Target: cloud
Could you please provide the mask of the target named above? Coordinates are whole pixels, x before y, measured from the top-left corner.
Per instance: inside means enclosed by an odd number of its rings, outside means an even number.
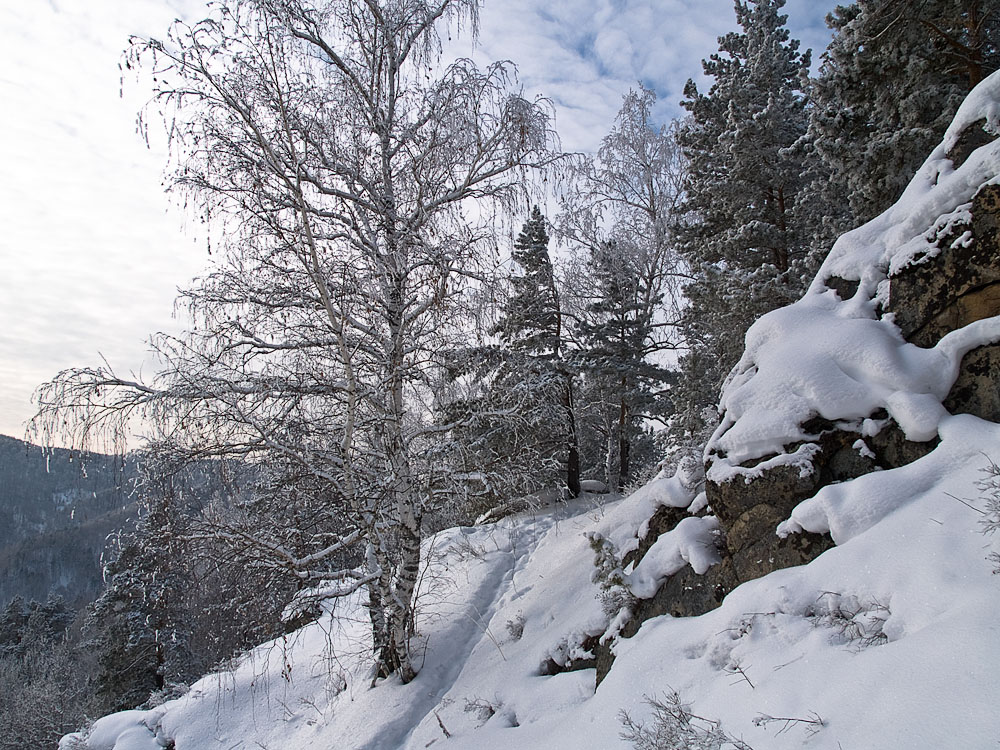
[[[492,0],[483,9],[479,59],[510,59],[517,63],[526,90],[553,98],[559,111],[558,125],[566,147],[573,150],[594,150],[609,127],[626,91],[640,82],[656,90],[659,100],[657,115],[665,120],[683,114],[679,105],[687,79],[692,78],[705,87],[700,61],[717,50],[717,38],[736,27],[732,0],[660,0],[653,2],[634,0]],[[836,5],[836,0],[790,0],[785,9],[793,37],[802,38],[803,46],[823,47],[830,36],[823,19]]]
[[[6,114],[0,120],[0,157],[4,178],[0,183],[0,210],[3,216],[0,238],[0,384],[0,432],[18,435],[31,411],[29,397],[34,387],[67,366],[96,364],[99,351],[124,372],[141,366],[148,333],[177,325],[170,315],[177,285],[184,284],[201,265],[205,253],[179,232],[180,214],[168,215],[159,176],[166,154],[147,150],[135,132],[134,119],[139,98],[127,89],[125,99],[120,98],[119,58],[131,31],[147,26],[163,31],[179,10],[150,0],[72,2],[57,0],[47,3],[8,3],[0,6],[0,94]]]

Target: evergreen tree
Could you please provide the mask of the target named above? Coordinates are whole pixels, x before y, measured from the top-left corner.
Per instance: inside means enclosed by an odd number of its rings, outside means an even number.
[[[511,292],[496,330],[510,353],[505,375],[524,383],[526,378],[535,385],[538,402],[530,408],[544,408],[548,399],[556,394],[559,425],[557,432],[560,436],[566,469],[566,486],[573,497],[580,494],[580,460],[574,400],[574,375],[564,348],[564,336],[559,294],[548,249],[549,238],[544,215],[536,204],[514,243],[512,258],[519,272],[510,276]]]
[[[864,0],[847,6],[839,6],[826,20],[835,33],[811,90],[812,105],[808,143],[824,165],[813,186],[816,198],[833,216],[825,224],[824,240],[828,243],[840,233],[873,218],[895,202],[927,154],[939,142],[958,107],[971,88],[1000,65],[1000,10],[993,0]]]
[[[510,502],[563,482],[566,478],[564,412],[565,380],[551,364],[531,357],[505,346],[492,344],[446,352],[445,383],[439,387],[438,421],[448,432],[448,439],[438,441],[439,465],[449,467],[441,476],[441,495],[453,498],[427,521],[439,529],[453,525],[469,525],[481,517],[495,518],[517,508]]]
[[[510,276],[511,293],[497,330],[502,339],[514,349],[543,360],[556,360],[561,356],[562,337],[559,298],[548,249],[549,239],[545,218],[536,204],[513,244],[512,259],[521,273]]]
[[[683,324],[690,355],[708,369],[681,368],[687,372],[675,394],[677,403],[690,401],[696,407],[688,413],[700,415],[704,406],[714,403],[722,380],[741,355],[745,331],[757,317],[796,298],[805,287],[803,263],[807,250],[803,229],[794,221],[802,187],[802,169],[791,149],[806,132],[806,100],[803,90],[810,59],[809,53],[799,53],[799,42],[790,39],[785,16],[779,13],[785,0],[736,0],[735,9],[740,31],[719,37],[719,52],[702,62],[706,74],[715,80],[707,94],[700,93],[692,80],[687,83],[683,105],[691,114],[676,136],[689,162],[681,215],[675,229],[679,250],[690,266],[694,279],[684,290],[689,303]],[[702,429],[699,415],[693,423],[679,427],[689,440]]]
[[[656,93],[641,86],[623,96],[622,105],[596,156],[576,158],[572,163],[572,178],[563,194],[558,228],[569,245],[578,251],[571,267],[573,277],[564,294],[576,322],[579,367],[583,373],[580,414],[588,422],[582,446],[587,462],[601,465],[601,474],[613,491],[635,477],[642,464],[637,451],[639,441],[648,447],[650,440],[640,426],[652,414],[651,396],[662,387],[667,372],[650,364],[662,352],[678,348],[677,324],[680,305],[679,283],[687,274],[673,247],[671,224],[681,193],[685,164],[674,137],[676,123],[664,127],[652,119]],[[662,403],[655,412],[662,417]]]
[[[21,642],[25,625],[27,621],[27,614],[23,597],[16,596],[9,601],[0,618],[0,658],[8,656],[17,656],[21,651]]]
[[[634,474],[637,443],[645,437],[641,423],[658,411],[657,389],[667,380],[666,370],[648,361],[648,356],[657,350],[654,328],[653,310],[662,303],[662,295],[650,294],[639,266],[641,255],[638,249],[612,240],[591,248],[588,261],[589,301],[578,325],[578,333],[581,343],[581,367],[592,380],[587,391],[600,402],[605,440],[605,478],[610,490],[616,493]]]
[[[76,616],[59,597],[51,597],[44,603],[33,601],[26,605],[22,599],[14,598],[0,617],[0,750],[55,747],[62,736],[85,723],[87,716],[92,716],[102,708],[94,699],[88,676],[94,669],[92,654],[80,640]]]

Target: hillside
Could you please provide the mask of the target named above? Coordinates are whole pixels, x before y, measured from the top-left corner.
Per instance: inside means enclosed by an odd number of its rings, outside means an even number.
[[[414,638],[422,658],[416,679],[403,686],[396,677],[372,681],[367,611],[357,596],[311,625],[251,652],[228,670],[206,676],[181,697],[151,709],[102,717],[84,734],[64,738],[62,749],[125,750],[236,748],[583,748],[988,748],[1000,738],[999,582],[993,573],[996,542],[982,533],[1000,524],[1000,423],[996,383],[1000,312],[997,242],[1000,201],[1000,73],[978,86],[895,207],[838,240],[803,299],[760,318],[747,335],[747,350],[721,394],[721,421],[699,466],[686,466],[619,501],[591,495],[546,513],[521,514],[490,525],[444,531],[425,543]]]
[[[46,450],[11,437],[0,436],[0,605],[16,596],[43,601],[52,592],[72,603],[90,602],[102,587],[100,560],[108,534],[122,527],[135,512],[128,494],[130,467],[123,466],[121,458],[59,449]]]

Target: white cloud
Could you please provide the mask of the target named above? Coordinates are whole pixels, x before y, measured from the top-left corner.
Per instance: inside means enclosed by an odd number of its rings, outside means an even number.
[[[517,63],[526,91],[552,97],[559,109],[558,125],[566,148],[573,150],[594,150],[616,114],[622,95],[639,81],[657,91],[659,99],[658,115],[665,120],[680,115],[684,84],[690,77],[704,85],[701,60],[717,50],[717,38],[736,27],[732,0],[657,0],[649,3],[636,0],[488,0],[482,14],[482,32],[478,59],[510,59]],[[793,37],[802,39],[804,47],[823,47],[830,35],[822,19],[837,5],[836,0],[791,0],[785,8]]]
[[[0,6],[0,96],[6,113],[0,120],[0,268],[0,384],[0,432],[19,435],[31,409],[28,401],[32,388],[64,367],[96,363],[99,351],[124,371],[141,366],[145,339],[151,331],[170,327],[174,291],[199,268],[204,253],[179,233],[180,215],[167,215],[159,174],[165,154],[147,151],[134,131],[136,95],[121,99],[118,60],[131,30],[157,28],[163,31],[177,9],[149,0],[91,2],[7,3]]]

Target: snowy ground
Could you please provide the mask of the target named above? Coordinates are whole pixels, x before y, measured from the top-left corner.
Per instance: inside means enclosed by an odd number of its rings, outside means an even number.
[[[584,533],[611,529],[635,515],[636,498],[603,507],[597,495],[540,516],[524,515],[489,526],[446,531],[432,541],[417,636],[423,664],[418,678],[405,687],[392,678],[370,687],[363,612],[357,605],[341,609],[339,625],[327,620],[256,650],[233,670],[204,678],[184,697],[147,712],[127,712],[98,720],[85,746],[91,750],[157,750],[172,738],[178,750],[349,748],[383,750],[436,747],[485,750],[631,747],[619,738],[621,710],[642,721],[651,711],[644,699],[677,691],[696,715],[720,721],[724,730],[755,748],[996,748],[1000,743],[1000,620],[1000,579],[994,577],[978,514],[955,497],[983,505],[975,484],[986,461],[979,448],[1000,443],[1000,427],[971,417],[954,417],[953,432],[934,453],[909,466],[871,476],[900,488],[897,507],[806,566],[784,570],[741,586],[714,612],[691,619],[658,618],[646,623],[635,638],[618,643],[616,665],[595,693],[593,669],[541,677],[538,666],[547,656],[582,633],[599,632],[606,625],[591,578],[593,554]],[[883,483],[853,481],[859,494],[884,491]],[[761,717],[821,720],[823,724],[762,722]]]

